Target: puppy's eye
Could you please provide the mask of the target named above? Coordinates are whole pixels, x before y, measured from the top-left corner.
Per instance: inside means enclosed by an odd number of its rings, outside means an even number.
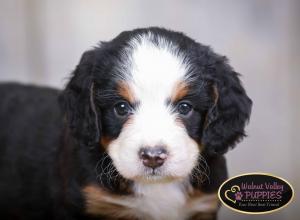
[[[177,107],[177,111],[182,115],[188,115],[193,109],[192,105],[186,102],[182,102],[178,104]]]
[[[122,117],[126,116],[132,112],[132,109],[130,105],[128,104],[130,103],[124,102],[120,102],[116,104],[115,104],[114,108],[115,112],[117,115]]]

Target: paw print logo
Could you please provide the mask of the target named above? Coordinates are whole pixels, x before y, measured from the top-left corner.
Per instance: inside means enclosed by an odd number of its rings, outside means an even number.
[[[243,195],[242,194],[241,192],[236,192],[235,194],[235,198],[238,202],[239,201],[241,200]]]

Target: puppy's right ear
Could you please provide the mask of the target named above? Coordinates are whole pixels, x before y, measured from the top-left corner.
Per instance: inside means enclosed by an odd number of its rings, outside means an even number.
[[[99,122],[101,115],[100,111],[97,111],[94,103],[93,94],[94,88],[93,75],[93,71],[95,60],[95,50],[84,52],[79,63],[73,73],[71,79],[67,85],[65,89],[60,96],[59,100],[66,118],[68,124],[73,136],[78,140],[80,144],[91,146],[99,142],[100,136],[100,124]]]

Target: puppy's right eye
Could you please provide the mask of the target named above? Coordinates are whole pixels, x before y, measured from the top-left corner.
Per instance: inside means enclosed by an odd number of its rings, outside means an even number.
[[[114,109],[116,115],[122,117],[126,116],[132,113],[132,109],[128,102],[122,101],[123,102],[118,102],[120,103],[115,104]]]

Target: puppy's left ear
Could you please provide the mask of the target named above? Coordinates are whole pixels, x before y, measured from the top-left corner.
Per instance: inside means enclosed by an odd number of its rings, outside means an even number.
[[[67,122],[72,134],[79,142],[79,143],[90,147],[99,142],[100,136],[100,119],[101,115],[100,111],[97,111],[94,102],[93,93],[94,91],[93,74],[92,74],[94,66],[95,58],[95,50],[85,52],[82,56],[81,59],[75,70],[73,71],[71,79],[67,85],[65,89],[60,96],[59,100],[65,115]]]
[[[234,147],[245,135],[244,127],[249,119],[251,111],[252,103],[251,99],[247,95],[239,79],[239,74],[234,71],[227,63],[227,59],[216,55],[216,60],[207,67],[208,76],[212,82],[212,92],[216,103],[208,110],[207,118],[205,127],[203,131],[202,141],[205,151],[211,154],[221,154],[226,152],[229,147]]]

